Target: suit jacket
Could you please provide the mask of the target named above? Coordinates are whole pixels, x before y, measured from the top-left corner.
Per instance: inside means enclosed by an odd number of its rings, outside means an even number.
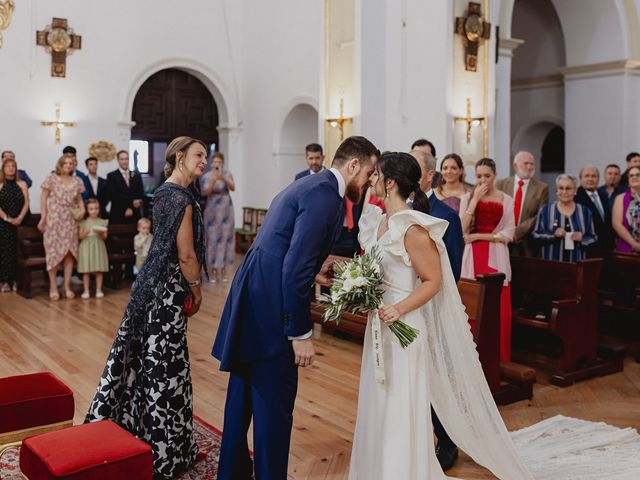
[[[253,244],[237,271],[231,286],[221,318],[212,353],[221,363],[220,370],[232,371],[248,363],[260,361],[280,355],[292,349],[288,337],[302,336],[313,328],[309,305],[309,292],[315,277],[329,253],[335,234],[342,220],[342,206],[344,202],[338,191],[338,183],[333,173],[326,170],[292,183],[275,197]]]
[[[534,229],[538,213],[543,206],[549,203],[549,190],[548,185],[534,178],[530,178],[527,190],[522,202],[519,220],[514,235],[516,242],[510,245],[510,250],[517,250],[519,254],[527,256],[536,256],[536,245],[532,237],[531,233]],[[497,180],[495,187],[499,190],[505,193],[515,199],[514,188],[515,176]]]
[[[603,185],[598,188],[598,192],[601,192],[608,200],[608,205],[609,209],[612,209],[615,198],[620,194],[625,193],[626,189],[619,184],[613,191],[611,195],[608,194],[606,185]]]
[[[596,206],[591,199],[588,193],[583,187],[579,187],[575,197],[575,202],[584,206],[590,210],[596,234],[598,238],[596,242],[591,245],[587,248],[587,256],[592,257],[599,257],[609,251],[614,249],[615,235],[612,228],[611,215],[611,211],[608,207],[609,203],[607,195],[597,191],[599,197],[602,204],[605,216],[602,218]]]
[[[366,193],[361,198],[360,203],[354,204],[352,210],[354,222],[354,227],[350,231],[344,224],[344,220],[346,212],[346,202],[343,210],[342,220],[330,253],[334,255],[349,257],[353,257],[355,253],[360,252],[360,245],[358,240],[359,230],[359,221],[363,210]]]
[[[21,180],[25,181],[26,185],[27,183],[27,188],[31,188],[32,184],[32,180],[24,170],[20,169],[18,171],[18,178]]]
[[[433,193],[429,198],[431,209],[430,215],[448,221],[449,225],[443,238],[446,247],[449,260],[456,282],[460,279],[461,273],[462,258],[464,249],[464,243],[460,217],[455,211],[437,198]]]
[[[310,169],[307,169],[297,173],[294,178],[294,182],[295,181],[310,175]]]
[[[132,223],[136,222],[140,217],[139,209],[133,208],[133,200],[138,199],[142,200],[144,193],[142,179],[139,173],[129,171],[130,180],[128,187],[122,174],[118,168],[107,175],[106,183],[105,202],[111,202],[109,217],[110,224]],[[133,209],[134,215],[128,218],[124,215],[127,208]]]
[[[106,206],[109,201],[105,201],[106,197],[107,181],[103,177],[98,177],[97,191],[94,191],[90,180],[88,174],[83,180],[85,190],[82,195],[84,201],[85,201],[91,198],[95,198],[99,200],[101,212],[101,216],[104,217],[106,213]]]

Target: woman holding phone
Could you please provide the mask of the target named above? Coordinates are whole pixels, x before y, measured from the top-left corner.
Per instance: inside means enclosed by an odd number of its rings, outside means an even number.
[[[230,193],[235,190],[235,183],[231,174],[225,167],[225,158],[221,152],[214,152],[211,158],[211,170],[204,175],[201,180],[201,192],[207,198],[204,213],[204,220],[206,236],[206,257],[207,267],[210,271],[210,282],[215,283],[228,281],[226,267],[233,265],[235,254],[235,231],[233,205]]]

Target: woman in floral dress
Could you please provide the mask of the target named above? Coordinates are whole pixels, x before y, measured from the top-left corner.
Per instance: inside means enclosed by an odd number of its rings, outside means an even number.
[[[43,234],[47,271],[49,278],[49,293],[51,301],[60,299],[56,284],[56,274],[61,263],[64,269],[64,281],[63,285],[65,296],[70,299],[76,297],[71,288],[70,281],[74,263],[78,257],[78,227],[76,222],[84,217],[85,209],[81,194],[85,191],[82,180],[73,174],[75,167],[73,158],[64,154],[57,162],[55,172],[48,175],[42,184],[41,205],[41,219],[38,224],[38,228]]]
[[[211,271],[211,280],[213,284],[221,279],[223,283],[227,281],[226,267],[233,265],[235,256],[235,234],[233,204],[229,193],[235,190],[235,183],[230,172],[224,168],[224,155],[218,151],[212,155],[212,170],[206,173],[201,179],[202,193],[207,197],[207,201],[204,213],[207,251],[207,266]]]

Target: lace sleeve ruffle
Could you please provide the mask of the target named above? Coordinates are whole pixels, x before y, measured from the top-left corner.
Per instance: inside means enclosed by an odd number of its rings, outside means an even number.
[[[400,256],[407,266],[412,266],[409,256],[405,248],[404,242],[404,238],[407,231],[412,225],[418,225],[424,228],[429,234],[431,238],[436,244],[439,250],[444,248],[443,237],[449,224],[446,220],[440,219],[415,210],[404,210],[395,214],[389,218],[389,233],[383,237],[380,242],[385,249],[394,255]]]
[[[377,229],[380,223],[383,214],[380,208],[371,204],[364,205],[363,211],[358,224],[359,230],[358,240],[361,246],[365,251],[369,251],[370,247],[375,243],[376,239]]]

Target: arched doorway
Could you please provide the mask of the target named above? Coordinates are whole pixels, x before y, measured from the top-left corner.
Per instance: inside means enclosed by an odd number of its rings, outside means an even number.
[[[155,179],[161,178],[166,147],[173,138],[182,135],[188,135],[202,140],[213,149],[218,145],[218,108],[212,95],[205,85],[196,77],[182,70],[170,68],[162,70],[150,76],[142,85],[136,94],[133,104],[132,119],[136,125],[131,129],[132,153],[132,167],[136,165],[138,153],[142,155],[135,147],[145,148],[144,144],[132,143],[138,141],[147,142],[148,170],[144,172]]]
[[[295,175],[306,167],[304,147],[310,143],[318,142],[318,111],[311,105],[303,103],[295,106],[289,111],[284,120],[279,133],[279,141],[276,158],[278,174],[276,191],[292,182]]]
[[[565,42],[560,20],[551,0],[540,0],[532,3],[525,0],[515,0],[513,9],[512,26],[512,36],[525,41],[514,53],[511,72],[512,80],[511,110],[512,156],[520,150],[532,151],[538,162],[538,174],[557,172],[560,164],[564,171],[564,155],[560,162],[556,155],[555,160],[547,165],[542,164],[543,143],[553,129],[564,122],[565,96],[563,80],[558,70],[566,65]],[[554,142],[565,139],[553,134]],[[552,122],[540,118],[558,120]]]

